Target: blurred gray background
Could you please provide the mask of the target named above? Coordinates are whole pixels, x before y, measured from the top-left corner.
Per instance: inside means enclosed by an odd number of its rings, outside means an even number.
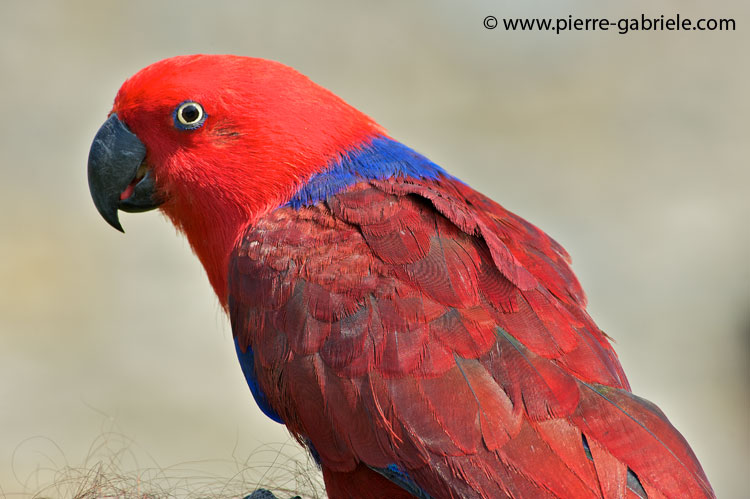
[[[252,451],[269,442],[291,455],[297,453],[282,427],[266,419],[255,406],[234,357],[231,332],[199,264],[186,243],[159,214],[122,215],[126,236],[107,227],[90,202],[85,171],[88,147],[124,78],[158,59],[185,53],[233,53],[275,59],[295,67],[376,119],[396,137],[551,234],[567,248],[590,300],[589,313],[612,338],[635,392],[658,404],[692,445],[720,498],[747,497],[750,447],[748,360],[750,325],[750,210],[748,25],[750,5],[747,1],[629,1],[605,8],[600,2],[442,1],[380,2],[30,1],[4,0],[0,6],[0,165],[0,494],[29,493],[55,479],[55,468],[83,466],[102,445],[127,449],[126,468],[188,469],[196,475],[231,479],[241,463],[279,459],[274,450]],[[642,12],[652,15],[736,18],[735,32],[543,33],[483,29],[483,17],[639,17]]]

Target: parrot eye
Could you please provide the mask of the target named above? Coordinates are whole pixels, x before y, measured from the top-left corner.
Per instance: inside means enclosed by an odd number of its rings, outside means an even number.
[[[202,107],[199,103],[191,101],[187,101],[180,104],[176,109],[174,113],[175,127],[185,130],[190,130],[198,128],[203,124],[206,116]]]

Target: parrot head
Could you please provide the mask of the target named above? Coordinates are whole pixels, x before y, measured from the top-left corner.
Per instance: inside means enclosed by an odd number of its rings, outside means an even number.
[[[120,231],[119,211],[140,212],[158,208],[186,235],[193,249],[201,260],[220,299],[225,295],[228,256],[244,228],[264,213],[284,203],[313,175],[323,170],[343,152],[386,134],[374,121],[290,67],[263,59],[224,55],[193,55],[170,58],[146,67],[126,81],[117,94],[112,111],[95,136],[88,159],[88,177],[91,194],[97,210],[108,223]]]

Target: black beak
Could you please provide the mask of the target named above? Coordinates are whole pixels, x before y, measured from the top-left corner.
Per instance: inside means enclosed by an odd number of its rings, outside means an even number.
[[[98,211],[107,222],[119,231],[124,232],[118,218],[118,209],[128,212],[141,212],[156,208],[160,203],[155,194],[155,187],[151,170],[142,166],[146,153],[146,149],[142,142],[121,122],[116,114],[112,114],[101,127],[96,134],[89,153],[88,164],[88,182],[93,201]],[[128,194],[123,198],[123,193]]]

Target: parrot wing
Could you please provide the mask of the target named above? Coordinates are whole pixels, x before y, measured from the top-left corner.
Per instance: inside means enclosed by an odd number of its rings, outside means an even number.
[[[567,253],[546,234],[455,179],[441,176],[437,179],[394,178],[359,182],[310,206],[285,206],[268,213],[246,231],[231,260],[229,310],[241,363],[261,407],[286,426],[321,461],[329,495],[366,497],[380,476],[418,497],[704,497],[714,494],[688,444],[657,407],[631,394],[618,360],[606,338],[585,311],[585,297],[568,264]]]

